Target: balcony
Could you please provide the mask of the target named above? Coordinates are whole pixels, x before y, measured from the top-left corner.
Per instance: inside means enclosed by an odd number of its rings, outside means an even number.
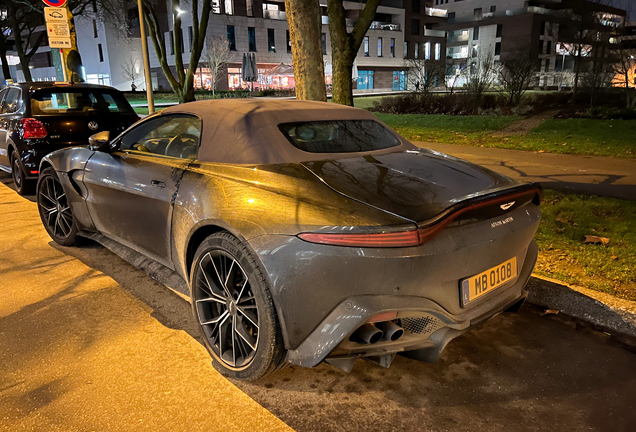
[[[429,29],[425,28],[424,31],[424,36],[435,37],[446,37],[446,33],[445,31]]]
[[[400,31],[400,26],[399,24],[387,23],[383,22],[373,21],[368,29],[381,30],[396,31]]]
[[[280,20],[286,20],[286,14],[284,11],[276,10],[263,10],[263,18],[265,19]]]

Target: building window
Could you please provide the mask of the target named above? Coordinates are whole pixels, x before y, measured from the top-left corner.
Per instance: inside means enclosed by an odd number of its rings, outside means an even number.
[[[550,66],[550,59],[546,59],[545,62],[545,72],[549,72]]]
[[[326,33],[321,33],[321,43],[322,55],[326,55],[327,53],[327,46],[326,37]]]
[[[474,16],[481,17],[482,15],[482,8],[475,8],[474,11]]]
[[[395,57],[395,38],[391,38],[390,43],[390,57]]]
[[[227,36],[229,48],[232,51],[236,51],[235,27],[232,25],[228,25],[227,28]]]
[[[501,38],[502,36],[502,28],[503,28],[502,24],[498,24],[496,30],[496,36],[497,38]]]
[[[539,54],[543,54],[544,52],[544,42],[543,40],[539,40]]]
[[[392,89],[395,91],[402,91],[406,90],[407,78],[407,72],[405,71],[393,71],[393,84]]]
[[[370,37],[366,36],[364,38],[364,55],[365,57],[369,57],[370,56],[369,51],[369,38]]]
[[[233,4],[233,0],[225,0],[225,4],[224,2],[225,8],[225,14],[229,15],[233,15],[234,13]]]
[[[420,1],[418,0],[412,0],[412,12],[418,14],[420,13]]]
[[[414,58],[417,59],[419,58],[419,43],[416,42],[414,45]]]
[[[286,37],[287,53],[291,53],[292,52],[290,36],[289,30],[286,30]]]
[[[490,12],[493,13],[497,12],[496,11],[496,5],[492,5],[490,8]]]
[[[420,20],[418,19],[412,19],[411,28],[411,34],[414,35],[419,35]]]
[[[190,26],[188,28],[189,50],[192,51],[193,39],[193,28],[194,27]]]
[[[248,17],[252,17],[254,16],[253,7],[253,0],[246,0],[246,4],[247,14]]]
[[[382,38],[380,37],[378,37],[377,54],[378,57],[382,57],[383,56],[382,49]]]
[[[474,27],[473,34],[473,40],[478,40],[479,38],[479,27]]]
[[[495,47],[495,56],[500,55],[501,51],[501,42],[496,42]]]
[[[455,14],[457,13],[453,12],[449,12],[447,16],[448,19],[450,20],[455,18]]]
[[[103,53],[102,44],[98,44],[98,50],[99,62],[103,62],[104,60]]]
[[[358,74],[357,87],[359,89],[374,89],[374,71],[370,70],[359,70]]]
[[[431,56],[431,44],[430,42],[426,42],[424,45],[424,48],[425,60],[430,60]]]
[[[47,61],[48,67],[52,67],[54,66],[53,61],[51,50],[46,52],[47,56]],[[48,77],[46,80],[48,81]]]
[[[248,48],[250,52],[256,52],[256,39],[255,28],[253,27],[248,27]]]
[[[183,30],[184,29],[180,28],[179,37],[180,54],[181,52],[182,54],[185,50],[184,47],[184,43]]]
[[[98,30],[96,20],[92,20],[93,30],[94,38],[97,38],[98,36]]]
[[[170,55],[174,55],[174,34],[172,30],[170,31],[169,32],[169,41],[170,51]]]
[[[268,52],[272,52],[274,53],[276,52],[275,39],[275,29],[269,28],[267,29],[268,35]]]
[[[540,31],[540,35],[543,35],[545,33],[546,23],[547,22],[543,21],[541,22]]]
[[[212,12],[215,14],[220,14],[221,12],[220,4],[220,0],[212,0]]]
[[[546,48],[547,54],[551,54],[552,52],[552,41],[547,41],[547,45]]]
[[[406,41],[405,40],[404,45],[403,58],[407,58],[408,54],[408,42]]]
[[[440,60],[441,58],[441,43],[436,43],[435,46],[435,60]]]

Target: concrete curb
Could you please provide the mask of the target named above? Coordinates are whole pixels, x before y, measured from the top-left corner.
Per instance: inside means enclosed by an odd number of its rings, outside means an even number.
[[[547,278],[532,276],[526,288],[529,292],[528,302],[549,309],[555,309],[565,314],[597,326],[606,331],[636,338],[636,302],[621,299],[605,293],[595,291],[580,287],[572,286]]]

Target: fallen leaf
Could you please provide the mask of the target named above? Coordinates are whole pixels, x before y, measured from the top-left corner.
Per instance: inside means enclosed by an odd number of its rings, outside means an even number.
[[[570,221],[566,218],[561,217],[557,217],[556,220],[557,221],[563,223],[570,223]]]
[[[618,260],[618,256],[613,255],[612,254],[611,259],[615,261]]]
[[[555,314],[555,315],[559,314],[559,310],[553,309],[548,309],[540,316],[544,316],[550,314]]]
[[[599,244],[607,245],[610,241],[610,239],[593,235],[585,235],[585,239],[584,243],[587,244]]]
[[[539,153],[544,153],[545,151],[544,150],[540,150],[540,151],[537,152]]]

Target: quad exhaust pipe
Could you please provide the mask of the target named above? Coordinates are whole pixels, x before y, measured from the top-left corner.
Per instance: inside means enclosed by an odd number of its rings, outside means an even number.
[[[384,322],[377,323],[377,327],[383,332],[384,340],[391,341],[395,341],[402,337],[404,330],[393,322],[391,321],[386,321]]]
[[[361,343],[369,344],[373,344],[381,340],[383,336],[383,332],[372,324],[366,323],[357,329],[353,334],[351,339],[356,342]]]
[[[396,341],[404,334],[404,330],[402,328],[391,321],[386,321],[375,324],[367,323],[358,328],[353,334],[350,340],[356,342],[366,344],[373,344],[381,340],[390,341]]]

